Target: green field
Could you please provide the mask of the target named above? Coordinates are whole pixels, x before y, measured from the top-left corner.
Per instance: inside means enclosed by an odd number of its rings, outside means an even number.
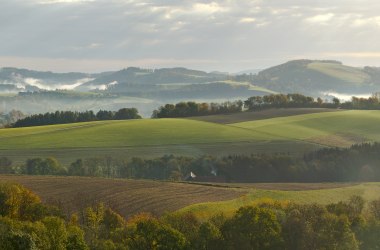
[[[336,111],[297,115],[237,123],[223,124],[187,119],[151,119],[120,121],[106,121],[34,127],[5,129],[0,129],[0,156],[8,156],[17,161],[22,161],[28,158],[53,156],[66,163],[82,157],[90,157],[106,155],[118,157],[130,157],[134,156],[157,157],[165,154],[188,155],[193,156],[205,154],[224,155],[230,154],[273,153],[281,152],[295,154],[301,154],[321,147],[330,146],[346,147],[356,143],[371,141],[380,141],[380,130],[378,126],[380,122],[380,111]],[[230,123],[234,120],[229,118]]]
[[[269,119],[265,120],[246,122],[231,124],[231,126],[242,128],[279,139],[290,140],[299,140],[307,142],[313,142],[328,146],[333,146],[342,147],[349,146],[355,143],[359,143],[369,141],[380,141],[380,129],[378,125],[380,121],[380,111],[376,111],[350,110],[352,111],[328,112],[302,115]]]
[[[267,198],[280,201],[289,201],[304,204],[308,204],[312,203],[323,204],[335,203],[341,201],[347,201],[351,196],[356,195],[362,196],[367,201],[371,201],[376,199],[380,199],[380,183],[363,183],[359,184],[353,184],[350,186],[323,189],[323,185],[330,185],[328,184],[320,184],[319,189],[311,190],[301,190],[293,191],[275,190],[279,185],[285,187],[292,184],[267,184],[267,189],[257,189],[253,188],[249,189],[246,186],[245,189],[248,189],[248,193],[238,198],[232,200],[216,202],[209,202],[191,205],[181,209],[177,212],[181,213],[192,212],[200,219],[207,219],[214,215],[222,213],[226,215],[232,215],[240,206],[252,205],[260,201],[265,201]],[[307,189],[309,185],[317,185],[315,184],[299,184]],[[271,191],[271,185],[275,186]]]
[[[1,142],[0,149],[14,149],[79,148],[86,147],[99,148],[130,146],[164,145],[179,144],[216,143],[224,142],[274,140],[275,137],[260,134],[256,132],[233,127],[210,123],[183,119],[145,119],[141,120],[89,122],[84,123],[23,128],[6,129],[0,130],[0,138]]]

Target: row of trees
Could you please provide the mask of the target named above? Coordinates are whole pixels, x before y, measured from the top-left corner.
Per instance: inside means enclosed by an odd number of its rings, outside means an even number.
[[[13,173],[33,175],[62,175],[119,178],[150,179],[171,180],[177,181],[184,180],[192,171],[197,177],[202,177],[207,181],[248,182],[340,182],[363,181],[380,181],[380,143],[364,143],[366,144],[355,145],[347,149],[331,148],[323,149],[307,154],[302,157],[293,157],[285,154],[269,155],[232,155],[224,157],[202,156],[196,158],[190,157],[167,155],[159,158],[147,159],[135,157],[128,159],[117,159],[110,157],[101,157],[82,159],[78,159],[67,167],[62,166],[56,159],[52,158],[43,159],[39,158],[28,159],[23,165],[15,165],[6,157],[0,158],[0,173]]]
[[[138,110],[135,108],[122,108],[117,111],[113,111],[99,110],[96,114],[92,111],[79,112],[65,111],[58,111],[51,113],[39,114],[28,116],[15,122],[11,127],[25,127],[45,125],[60,124],[72,123],[81,122],[96,121],[105,120],[116,120],[137,119],[141,119],[141,117],[138,113]]]
[[[332,99],[332,102],[325,102],[320,98],[314,99],[313,97],[305,96],[301,94],[271,94],[273,95],[259,96],[255,96],[251,97],[244,101],[244,105],[248,110],[253,111],[261,110],[271,108],[331,108],[338,108],[340,103],[339,99],[335,98]]]
[[[273,108],[335,108],[340,107],[340,102],[338,98],[333,98],[332,102],[325,102],[320,98],[314,99],[313,97],[305,96],[301,94],[270,94],[272,95],[258,96],[253,96],[244,101],[239,100],[234,102],[212,103],[180,102],[176,104],[169,104],[159,107],[159,109],[153,111],[152,118],[166,118],[181,117],[200,116],[218,114],[224,114],[241,112],[245,109],[251,111],[255,111]]]
[[[207,103],[185,102],[180,102],[176,104],[166,104],[153,111],[152,118],[168,118],[181,117],[200,116],[218,114],[224,114],[241,112],[245,109],[251,111],[257,111],[272,108],[333,108],[356,109],[380,109],[380,103],[379,94],[375,94],[368,98],[364,98],[352,97],[351,101],[342,102],[337,98],[333,98],[330,103],[319,97],[315,99],[312,97],[299,94],[270,94],[272,95],[258,96],[253,96],[244,101],[238,100],[240,101],[217,103]]]
[[[78,250],[91,249],[108,249],[112,250],[135,249],[139,250],[154,249],[206,249],[210,250],[239,249],[290,249],[294,250],[313,249],[343,249],[347,250],[366,249],[380,249],[380,243],[379,236],[380,232],[380,200],[375,200],[368,203],[359,196],[353,196],[348,201],[329,204],[325,206],[313,204],[309,205],[301,205],[288,202],[282,202],[266,199],[256,201],[254,206],[246,206],[239,209],[230,216],[219,214],[215,215],[208,219],[199,220],[193,213],[168,213],[159,218],[146,214],[133,215],[127,220],[101,203],[86,208],[78,214],[73,214],[68,218],[64,218],[56,207],[43,205],[38,196],[19,185],[9,184],[0,184],[0,248],[5,250],[22,249],[74,249]]]
[[[372,97],[366,98],[361,98],[353,96],[350,101],[343,103],[342,104],[342,108],[353,109],[359,109],[359,110],[363,109],[367,109],[371,110],[375,109],[376,110],[380,109],[380,101],[379,96],[380,98],[380,93],[376,93],[371,96]]]
[[[237,101],[233,102],[211,103],[181,102],[174,104],[167,104],[163,106],[159,107],[159,109],[153,111],[152,118],[168,118],[181,117],[200,116],[218,114],[234,113],[242,111],[243,103],[242,101]]]

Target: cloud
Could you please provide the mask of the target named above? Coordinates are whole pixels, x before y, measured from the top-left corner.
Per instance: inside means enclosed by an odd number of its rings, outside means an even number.
[[[192,11],[196,13],[207,14],[212,14],[220,12],[224,12],[227,11],[227,8],[222,6],[215,2],[210,2],[212,3],[195,3],[193,6],[193,7]]]
[[[371,25],[380,26],[380,16],[370,17],[365,18],[361,16],[353,20],[353,26],[356,27],[360,27],[358,28],[365,26]]]
[[[327,22],[331,20],[335,15],[334,13],[328,13],[326,14],[322,14],[313,16],[306,19],[307,21],[312,23],[327,24]]]
[[[71,3],[80,3],[93,2],[96,0],[41,0],[36,2],[39,4],[54,4]]]
[[[9,61],[1,60],[3,66],[20,64],[42,69],[80,69],[94,71],[117,69],[123,66],[187,66],[208,70],[238,71],[243,68],[261,68],[302,56],[308,58],[334,56],[328,52],[334,51],[336,57],[347,59],[354,64],[372,63],[380,64],[370,55],[360,57],[355,55],[364,48],[372,54],[380,50],[380,44],[376,41],[380,34],[380,17],[378,13],[380,2],[371,0],[336,0],[332,1],[284,0],[280,1],[270,0],[237,1],[225,0],[204,0],[186,1],[164,0],[30,0],[1,0],[0,28],[2,35],[0,42],[0,58],[13,58]]]
[[[330,53],[325,53],[326,56],[331,57],[340,57],[357,58],[375,58],[380,59],[380,51],[374,51],[372,52],[337,52],[333,53],[329,52]]]
[[[241,18],[239,22],[242,23],[252,23],[256,21],[256,19],[251,17],[244,17],[246,18]]]

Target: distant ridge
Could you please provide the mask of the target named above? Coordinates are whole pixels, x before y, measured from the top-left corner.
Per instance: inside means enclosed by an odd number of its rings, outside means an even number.
[[[339,61],[331,60],[314,60],[302,59],[288,62],[262,70],[256,69],[241,71],[235,74],[230,74],[216,71],[208,72],[180,67],[155,69],[146,69],[135,67],[129,67],[121,70],[92,74],[76,72],[64,73],[56,73],[48,71],[38,71],[8,67],[0,69],[0,93],[15,93],[29,91],[54,91],[58,89],[63,89],[84,92],[111,93],[124,93],[130,96],[158,99],[176,96],[180,98],[192,99],[197,98],[233,98],[257,94],[258,95],[277,92],[282,93],[298,93],[315,96],[319,96],[323,93],[366,94],[380,91],[380,68],[367,66],[362,68],[348,66]]]

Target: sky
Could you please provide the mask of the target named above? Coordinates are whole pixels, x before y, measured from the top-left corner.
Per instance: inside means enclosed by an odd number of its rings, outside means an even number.
[[[184,67],[208,71],[236,72],[249,69],[262,69],[296,59],[335,59],[354,66],[380,66],[380,1],[372,0],[255,0],[190,1],[160,0],[155,1],[117,0],[0,0],[0,67],[14,67],[61,72],[75,71],[88,72],[97,72],[122,69],[132,66],[145,68]]]

